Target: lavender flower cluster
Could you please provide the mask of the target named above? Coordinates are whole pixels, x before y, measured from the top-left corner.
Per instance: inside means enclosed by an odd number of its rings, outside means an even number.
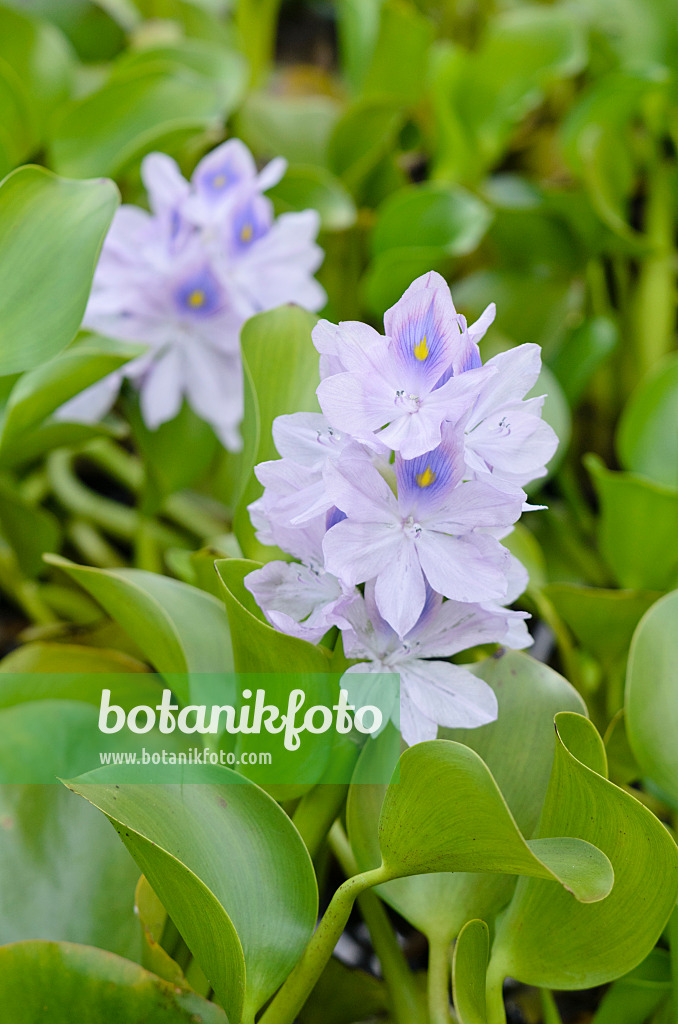
[[[313,276],[324,255],[315,243],[320,217],[314,209],[274,217],[272,201],[264,195],[284,174],[287,162],[277,157],[259,173],[251,153],[241,141],[233,138],[211,152],[198,164],[190,182],[184,179],[175,161],[161,152],[148,155],[142,163],[142,178],[148,193],[150,212],[128,204],[119,208],[104,244],[83,326],[112,338],[146,344],[145,354],[93,385],[60,408],[58,419],[94,423],[110,409],[125,377],[139,389],[141,413],[150,430],[177,416],[185,396],[194,411],[211,425],[227,449],[238,450],[242,444],[238,428],[243,414],[243,388],[239,339],[242,323],[256,313],[290,301],[316,311],[326,303],[325,293]]]
[[[454,307],[448,286],[438,273],[430,273],[416,280],[384,317],[384,336],[361,322],[319,322],[312,335],[320,356],[320,385],[317,392],[322,414],[300,413],[278,417],[272,430],[280,459],[260,464],[255,471],[265,492],[249,509],[260,542],[280,548],[298,561],[273,561],[246,576],[245,584],[272,625],[283,632],[317,643],[332,626],[341,630],[345,655],[358,661],[347,670],[342,685],[350,686],[352,673],[400,673],[401,693],[392,717],[408,745],[436,737],[438,726],[473,727],[492,721],[498,712],[493,690],[465,668],[442,659],[489,641],[520,649],[531,644],[524,613],[506,608],[524,589],[528,578],[523,567],[501,543],[527,506],[524,485],[543,474],[557,446],[557,437],[541,417],[543,398],[524,398],[538,379],[541,363],[539,346],[527,343],[482,363],[478,343],[494,319],[494,304],[470,327]]]

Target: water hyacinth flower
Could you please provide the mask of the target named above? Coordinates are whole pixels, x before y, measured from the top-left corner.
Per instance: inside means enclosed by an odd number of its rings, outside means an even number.
[[[520,650],[532,643],[522,613],[507,609],[528,584],[525,569],[501,543],[526,507],[524,486],[543,473],[558,441],[541,418],[542,399],[525,399],[541,369],[539,346],[522,345],[482,364],[479,342],[495,316],[491,305],[471,327],[455,309],[446,283],[433,272],[415,281],[384,318],[385,335],[357,322],[319,323],[312,336],[320,355],[319,401],[324,415],[304,413],[281,417],[273,424],[274,439],[281,458],[255,467],[264,494],[249,507],[260,542],[277,545],[298,561],[270,563],[249,574],[244,581],[272,626],[315,643],[333,626],[341,630],[344,654],[355,662],[343,676],[342,686],[364,686],[364,674],[400,673],[400,703],[392,711],[407,743],[434,738],[439,725],[472,728],[494,719],[497,703],[489,687],[465,668],[448,661],[451,656],[482,643],[500,643]]]
[[[253,157],[241,141],[233,139],[214,150],[199,163],[189,183],[183,178],[176,163],[165,154],[149,154],[142,163],[142,178],[148,194],[150,212],[124,205],[116,214],[101,255],[83,325],[109,337],[146,344],[146,353],[66,403],[57,414],[61,420],[96,422],[112,406],[124,377],[139,389],[141,411],[146,424],[151,430],[177,415],[185,398],[196,413],[208,422],[228,449],[241,448],[239,426],[244,409],[239,337],[243,322],[254,314],[291,301],[316,311],[326,302],[326,295],[313,276],[324,256],[315,241],[319,227],[319,214],[311,210],[274,217],[272,203],[263,193],[280,179],[287,165],[279,158],[258,173]]]

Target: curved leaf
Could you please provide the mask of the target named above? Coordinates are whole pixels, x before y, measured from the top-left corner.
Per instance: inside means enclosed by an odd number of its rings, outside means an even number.
[[[0,950],[0,983],[4,1008],[15,1024],[31,1024],[40,1019],[50,1020],[50,1024],[71,1024],[75,1019],[81,1024],[135,1024],[142,1020],[147,1024],[228,1024],[223,1010],[184,987],[168,983],[134,963],[99,949],[68,943],[29,941],[6,946]]]
[[[461,1024],[487,1024],[486,1001],[486,972],[489,959],[489,932],[487,924],[481,920],[475,919],[467,922],[460,933],[455,946],[453,958],[453,989],[455,1009]]]
[[[601,902],[587,906],[576,903],[559,889],[535,879],[520,878],[511,904],[499,921],[489,971],[496,982],[508,974],[528,984],[557,989],[576,989],[602,984],[630,971],[651,951],[675,904],[678,893],[678,849],[666,829],[648,809],[598,773],[605,765],[604,750],[594,727],[584,718],[567,712],[555,716],[559,733],[551,779],[538,831],[540,837],[563,831],[594,844],[608,856],[615,873],[613,892]]]
[[[444,731],[444,735],[470,746],[479,753],[491,771],[523,835],[531,835],[536,827],[548,784],[555,742],[553,718],[561,710],[584,711],[584,705],[580,697],[563,677],[528,655],[516,652],[505,652],[502,656],[486,659],[472,669],[491,686],[497,697],[499,711],[496,721],[477,729]],[[476,917],[491,918],[510,899],[516,880],[513,876],[482,874],[442,873],[414,876],[389,882],[377,890],[383,898],[424,933],[451,939],[467,920]],[[347,818],[351,843],[360,868],[364,870],[377,866],[380,861],[377,827],[385,787],[365,784],[378,776],[373,761],[385,755],[394,766],[399,753],[399,743],[394,751],[387,731],[375,741],[368,742],[360,758],[349,794]]]
[[[618,427],[616,442],[621,461],[625,469],[648,477],[658,484],[673,488],[678,487],[678,353],[668,357],[642,380],[626,405]]]
[[[40,167],[22,167],[7,177],[0,188],[0,375],[33,368],[56,354],[70,342],[81,322],[99,252],[119,200],[116,186],[110,181],[75,181],[59,178]]]
[[[317,910],[317,890],[311,861],[299,834],[280,807],[258,787],[226,768],[203,767],[185,775],[185,781],[200,785],[106,785],[102,771],[92,772],[67,784],[107,815],[170,915],[215,990],[232,1024],[251,1016],[288,976],[313,931]]]
[[[678,591],[674,591],[660,600],[645,614],[634,635],[629,656],[626,687],[626,721],[628,738],[634,755],[643,772],[666,793],[674,805],[678,806],[678,697]]]
[[[135,569],[101,569],[79,566],[59,556],[50,555],[45,558],[51,564],[62,569],[82,586],[128,634],[159,672],[176,674],[230,672],[233,666],[230,638],[226,616],[220,602],[210,595],[187,584],[157,574]],[[177,691],[181,699],[188,699],[188,691]]]

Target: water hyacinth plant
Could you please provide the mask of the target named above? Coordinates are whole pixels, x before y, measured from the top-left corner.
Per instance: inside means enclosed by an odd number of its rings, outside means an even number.
[[[452,3],[430,0],[0,0],[0,1019],[17,1024],[187,1024],[674,1024],[678,1018],[678,800],[676,643],[678,614],[677,114],[678,39],[670,3]]]

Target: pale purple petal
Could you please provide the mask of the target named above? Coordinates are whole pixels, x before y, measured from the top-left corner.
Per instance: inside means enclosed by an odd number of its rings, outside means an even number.
[[[402,534],[381,523],[369,522],[364,523],[344,520],[328,531],[323,541],[323,548],[326,569],[349,586],[354,585],[380,575],[393,560],[398,558],[400,549],[404,547],[407,542]]]
[[[474,728],[496,720],[498,711],[497,700],[493,690],[487,684],[463,667],[444,662],[410,659],[400,664],[401,685],[416,708],[424,717],[448,728]]]
[[[475,535],[458,538],[426,530],[421,533],[417,545],[421,566],[430,585],[438,592],[451,599],[468,602],[479,602],[496,599],[503,600],[506,594],[505,568],[508,560],[508,552],[489,536]]]

